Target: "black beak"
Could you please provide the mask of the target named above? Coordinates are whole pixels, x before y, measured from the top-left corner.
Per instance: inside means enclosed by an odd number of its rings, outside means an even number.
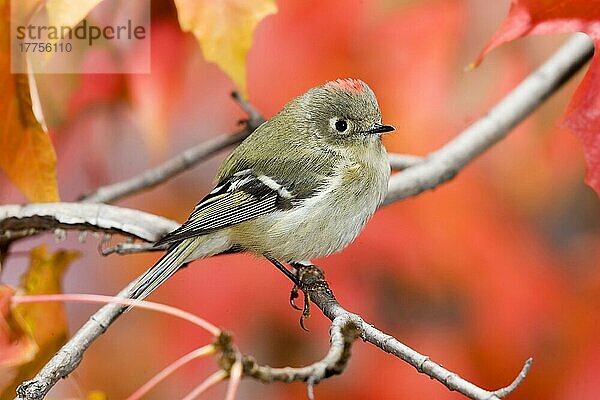
[[[377,124],[373,125],[370,129],[368,129],[366,133],[371,134],[379,134],[394,131],[395,129],[393,126],[376,123]]]

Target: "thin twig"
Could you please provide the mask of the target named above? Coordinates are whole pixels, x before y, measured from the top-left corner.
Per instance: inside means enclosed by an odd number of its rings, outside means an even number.
[[[497,390],[493,392],[495,396],[501,399],[507,396],[515,390],[518,385],[525,379],[530,369],[533,362],[533,358],[529,358],[524,364],[522,369],[517,377],[513,381],[511,384],[503,388]]]
[[[234,92],[232,96],[248,114],[244,129],[234,134],[226,134],[215,137],[186,150],[174,157],[159,165],[131,178],[112,184],[97,188],[94,192],[82,196],[79,200],[84,202],[95,203],[109,203],[137,192],[149,189],[190,168],[218,152],[243,140],[265,121],[256,110],[246,101]]]
[[[234,400],[238,390],[241,380],[243,373],[243,369],[242,362],[238,360],[234,364],[229,374],[229,382],[226,393],[225,400]]]
[[[153,388],[177,370],[188,363],[199,358],[214,354],[216,349],[214,345],[211,344],[194,350],[181,357],[166,367],[154,376],[127,398],[126,400],[139,400]]]
[[[239,92],[233,91],[231,94],[232,97],[242,109],[246,112],[248,116],[248,120],[249,124],[255,128],[264,122],[263,116],[245,99],[241,96]]]
[[[220,329],[204,319],[196,315],[178,308],[163,304],[142,300],[123,298],[116,296],[110,296],[91,294],[45,294],[41,295],[16,295],[11,297],[11,301],[14,305],[27,303],[50,302],[70,302],[100,304],[116,304],[122,306],[128,306],[160,312],[169,315],[185,320],[209,332],[214,336],[220,335]]]
[[[219,370],[211,375],[195,388],[189,394],[185,396],[182,400],[193,400],[197,398],[201,394],[216,384],[222,381],[227,378],[228,373],[222,370]]]

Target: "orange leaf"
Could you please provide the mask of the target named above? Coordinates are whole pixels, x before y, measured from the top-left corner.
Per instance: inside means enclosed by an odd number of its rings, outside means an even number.
[[[218,65],[235,82],[242,94],[246,97],[246,56],[252,44],[252,36],[257,25],[265,17],[276,12],[277,8],[274,0],[175,0],[181,27],[183,31],[192,32],[200,44],[205,59]]]
[[[10,300],[15,290],[7,286],[0,286],[0,385],[0,389],[11,382],[17,374],[16,366],[31,361],[37,352],[38,348],[34,340],[27,332],[18,316],[12,312]]]
[[[58,201],[59,197],[56,176],[56,157],[51,140],[34,114],[32,107],[32,99],[28,77],[20,74],[11,75],[10,70],[10,48],[9,25],[10,3],[6,0],[0,0],[0,87],[2,91],[0,98],[0,157],[0,167],[8,177],[27,197],[31,201]]]
[[[587,0],[513,0],[508,16],[473,64],[478,65],[486,54],[502,44],[527,35],[573,32],[584,32],[593,38],[595,47],[599,50],[600,36],[600,2]],[[573,131],[583,144],[587,165],[586,182],[600,195],[600,111],[600,63],[597,56],[595,56],[584,79],[577,89],[567,110],[563,125]]]
[[[13,311],[13,317],[21,321],[21,325],[28,334],[28,339],[34,341],[33,346],[38,350],[34,354],[30,354],[29,359],[21,358],[14,378],[11,385],[3,390],[0,394],[0,398],[12,398],[16,385],[27,379],[31,378],[52,355],[60,348],[67,338],[67,323],[63,303],[31,303],[18,305]],[[46,246],[41,246],[31,250],[31,263],[29,269],[23,276],[21,282],[21,288],[26,295],[61,293],[61,280],[69,264],[80,255],[76,252],[60,250],[53,254],[48,254]],[[7,307],[0,303],[0,307]]]

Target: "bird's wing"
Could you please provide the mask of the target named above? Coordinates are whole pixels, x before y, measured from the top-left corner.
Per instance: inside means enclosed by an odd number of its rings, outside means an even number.
[[[237,224],[277,210],[285,210],[294,207],[291,194],[284,185],[279,183],[274,179],[265,175],[256,174],[253,170],[248,169],[239,172],[224,180],[211,192],[199,202],[186,222],[180,227],[159,240],[156,245],[178,242],[187,238],[203,235],[215,230]]]

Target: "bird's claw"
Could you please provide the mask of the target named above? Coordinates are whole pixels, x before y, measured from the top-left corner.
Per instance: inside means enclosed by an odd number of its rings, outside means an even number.
[[[301,277],[303,270],[302,268],[306,268],[306,266],[299,264],[293,265],[295,277],[296,277],[296,283],[291,290],[290,295],[290,304],[295,310],[302,311],[299,322],[302,329],[308,332],[308,330],[305,325],[305,320],[310,317],[310,293],[302,287],[302,282]],[[302,291],[304,297],[302,309],[295,302],[296,299],[299,298],[299,291]]]
[[[299,289],[297,285],[294,285],[290,293],[290,297],[289,299],[291,307],[298,311],[303,310],[295,304],[295,300],[299,297],[299,293],[298,292]]]
[[[304,297],[303,305],[302,309],[296,305],[295,301],[299,296],[299,290],[301,290],[297,285],[294,285],[291,291],[290,296],[290,304],[295,310],[302,311],[300,318],[300,325],[302,329],[308,332],[310,330],[305,327],[305,320],[310,317],[310,295],[306,291],[302,290]]]
[[[301,328],[309,333],[309,329],[307,329],[304,323],[306,319],[310,317],[310,296],[307,292],[303,292],[304,294],[304,302],[302,310],[302,313],[299,321],[300,323]]]

